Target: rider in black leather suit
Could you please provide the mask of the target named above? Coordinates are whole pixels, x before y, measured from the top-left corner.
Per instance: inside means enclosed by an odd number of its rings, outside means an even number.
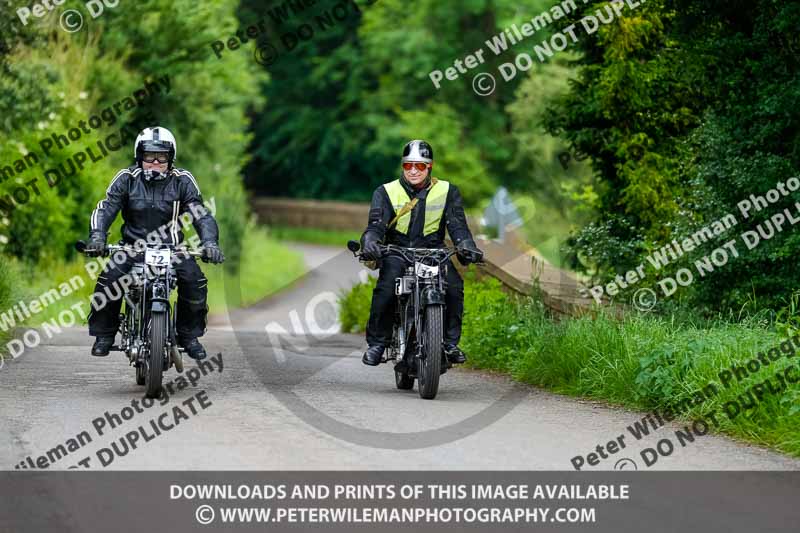
[[[225,259],[218,245],[219,233],[215,219],[204,206],[198,183],[188,170],[173,167],[176,151],[175,140],[171,133],[162,127],[144,129],[137,139],[135,147],[136,165],[120,170],[112,180],[103,199],[99,202],[91,217],[86,253],[93,256],[101,255],[105,247],[109,228],[120,210],[123,218],[122,241],[131,245],[140,240],[177,245],[183,241],[183,235],[179,228],[179,216],[189,212],[204,249],[203,258],[205,262],[221,263]],[[187,256],[175,265],[178,281],[177,319],[176,328],[179,343],[190,357],[200,360],[206,357],[206,351],[197,339],[205,333],[207,310],[207,279],[193,258]],[[120,260],[111,259],[97,280],[95,294],[104,293],[104,298],[94,299],[89,318],[89,333],[97,338],[91,352],[95,357],[108,355],[118,329],[122,294],[117,282],[128,273],[135,262],[133,257],[127,256]],[[105,305],[97,303],[107,301]]]

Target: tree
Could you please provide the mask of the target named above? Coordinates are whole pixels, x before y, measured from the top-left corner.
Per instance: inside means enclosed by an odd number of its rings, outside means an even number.
[[[653,250],[700,227],[735,209],[735,203],[751,193],[765,191],[797,170],[798,101],[797,36],[792,30],[800,18],[797,4],[770,1],[743,2],[662,0],[648,2],[582,42],[581,74],[569,94],[556,105],[548,125],[552,134],[563,133],[575,149],[591,156],[600,208],[594,221],[575,236],[572,250],[603,278],[633,267]],[[788,261],[797,239],[788,231],[740,260],[733,261],[687,291],[695,303],[713,309],[742,305],[755,293],[761,306],[777,306],[786,287],[797,286],[798,278]],[[601,4],[585,7],[587,14]]]

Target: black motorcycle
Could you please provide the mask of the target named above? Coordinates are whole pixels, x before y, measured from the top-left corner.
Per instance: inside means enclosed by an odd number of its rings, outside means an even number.
[[[138,252],[131,245],[107,245],[102,255],[107,256],[119,252],[129,253],[137,259],[130,271],[131,283],[124,292],[120,323],[121,339],[119,345],[114,345],[111,350],[125,352],[130,365],[135,367],[137,385],[145,385],[147,398],[158,398],[161,392],[163,372],[174,365],[179,374],[183,372],[182,349],[178,346],[176,338],[176,308],[170,304],[169,298],[177,283],[177,275],[172,263],[173,256],[202,256],[202,251],[191,251],[185,248],[162,244],[148,247]],[[76,250],[84,254],[86,245],[83,240],[76,243]]]
[[[397,389],[411,390],[414,385],[414,379],[418,379],[418,392],[422,399],[434,399],[437,395],[440,375],[452,366],[444,355],[443,346],[447,268],[454,268],[449,259],[458,252],[455,248],[430,249],[424,248],[409,248],[392,245],[380,246],[382,256],[395,255],[404,259],[408,265],[404,275],[395,279],[395,292],[397,299],[392,340],[382,359],[382,364],[393,360]],[[360,245],[357,241],[348,241],[348,249],[361,260]]]

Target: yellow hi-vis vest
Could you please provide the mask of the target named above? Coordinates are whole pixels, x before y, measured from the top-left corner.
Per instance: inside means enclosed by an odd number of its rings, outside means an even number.
[[[435,233],[439,228],[443,214],[449,189],[449,182],[435,179],[434,183],[426,196],[423,236]],[[396,213],[400,212],[402,208],[412,200],[403,187],[399,179],[383,185]],[[410,211],[397,218],[395,229],[401,233],[408,234],[411,217]]]

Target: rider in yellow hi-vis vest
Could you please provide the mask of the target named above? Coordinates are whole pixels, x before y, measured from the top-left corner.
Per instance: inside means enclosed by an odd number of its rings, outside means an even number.
[[[386,347],[391,341],[395,301],[394,280],[402,274],[406,266],[401,258],[394,256],[382,258],[379,244],[392,244],[405,247],[426,248],[444,248],[445,230],[459,250],[458,259],[463,264],[478,261],[483,255],[477,248],[467,224],[460,193],[454,184],[432,177],[433,151],[427,141],[415,140],[405,144],[402,160],[403,173],[400,178],[377,188],[373,195],[367,227],[362,237],[362,254],[365,259],[378,261],[380,272],[373,296],[366,336],[369,347],[363,357],[363,363],[374,366],[379,364]],[[447,274],[446,309],[444,352],[450,362],[456,364],[466,362],[466,356],[459,348],[463,310],[463,281],[455,268],[449,268]]]
[[[432,178],[432,185],[427,194],[423,230],[423,236],[428,235],[437,231],[444,213],[444,208],[449,188],[448,182]],[[400,178],[383,186],[385,188],[396,214],[401,212],[403,206],[411,202],[411,198],[403,186]],[[407,212],[398,218],[395,226],[398,231],[407,235],[411,217],[411,211]]]

